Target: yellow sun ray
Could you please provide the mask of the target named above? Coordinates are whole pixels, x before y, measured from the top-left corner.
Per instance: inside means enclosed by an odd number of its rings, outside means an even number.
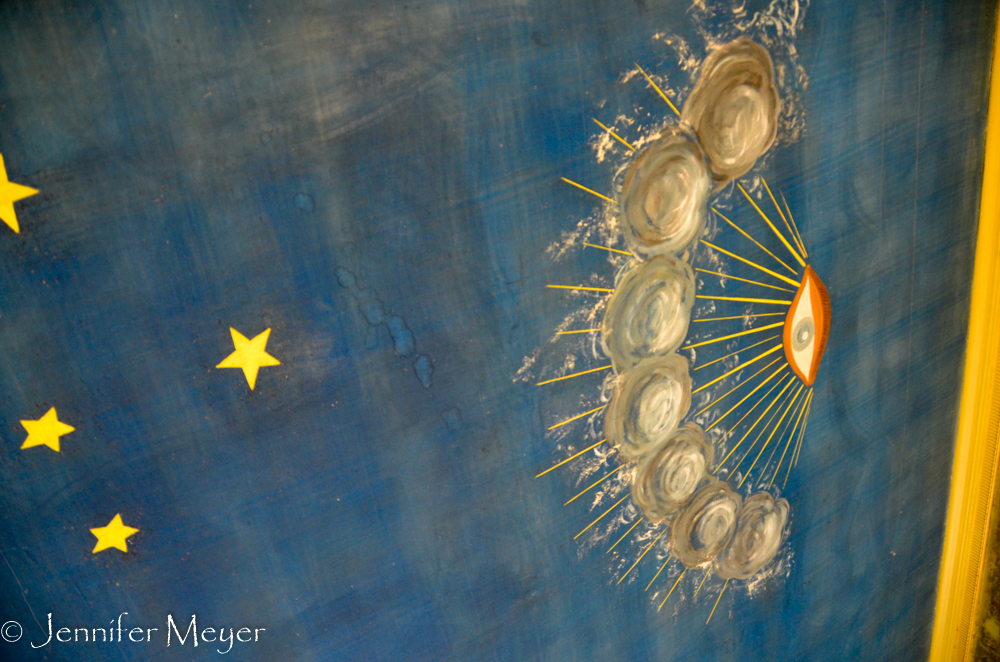
[[[772,399],[770,404],[760,415],[722,461],[718,463],[713,473],[717,473],[718,471],[740,446],[760,421],[780,398],[784,392],[794,381],[794,375],[785,375],[763,396],[757,402],[730,430],[735,430],[744,419],[760,404],[765,401],[774,390],[783,383],[785,384],[781,391]],[[793,378],[786,382],[789,377]]]
[[[605,288],[586,286],[558,285],[548,284],[546,288],[557,289],[580,290],[586,291],[609,292],[614,292],[614,288]]]
[[[795,275],[799,273],[779,258],[731,220],[713,207],[712,210],[730,225],[765,252],[775,260]]]
[[[700,268],[696,268],[695,271],[719,276],[720,277],[748,283],[772,289],[789,292],[794,294],[796,290],[790,290],[786,288],[765,284],[757,281],[742,278]]]
[[[625,255],[632,257],[634,255],[627,251],[612,248],[604,246],[597,245],[585,242],[582,244],[587,247],[595,248],[617,253]]]
[[[649,589],[662,571],[670,561],[672,558],[672,554],[669,554],[667,558],[650,582],[644,590],[644,592],[649,590]]]
[[[803,400],[799,414],[782,454],[779,459],[779,462],[775,469],[771,479],[768,485],[768,489],[772,486],[777,475],[780,471],[785,456],[792,442],[796,437],[796,432],[798,431],[804,415],[809,398],[809,393]]]
[[[635,148],[616,133],[611,129],[603,124],[595,118],[592,118],[594,122],[598,124],[605,131],[620,142],[628,149],[634,152]]]
[[[692,596],[692,601],[697,596],[705,582],[710,574],[711,570],[711,565],[706,572],[704,576],[702,581]]]
[[[599,484],[619,471],[627,465],[622,464],[595,482],[573,497],[568,501],[564,503],[565,507],[581,496],[598,485]]]
[[[575,416],[569,419],[567,419],[548,428],[548,432],[561,426],[569,423],[599,411],[608,405],[603,405],[591,410]]]
[[[579,538],[579,537],[593,526],[605,516],[613,510],[625,500],[629,497],[631,493],[629,491],[622,499],[617,502],[585,528],[576,535],[573,539],[575,540]]]
[[[763,466],[760,474],[762,482],[767,472],[767,468],[776,453],[777,449],[780,445],[780,441],[784,436],[792,422],[796,417],[796,413],[802,410],[808,392],[803,392],[801,399],[797,396],[793,400],[791,410],[791,415],[785,423],[783,428],[776,438],[776,442],[768,459]],[[789,443],[793,437],[794,439],[795,427],[789,437]]]
[[[607,438],[602,440],[587,448],[576,453],[570,457],[562,461],[537,475],[534,477],[538,478],[564,465],[583,454],[606,442]]]
[[[696,295],[695,299],[704,299],[726,301],[769,304],[790,305],[793,301],[754,298],[734,297],[707,295]]]
[[[741,261],[763,272],[798,288],[801,283],[764,267],[758,264],[715,245],[703,239],[702,243],[711,248],[726,255]]]
[[[703,346],[751,334],[784,326],[784,322],[778,322],[773,324],[761,327],[751,329],[721,337],[711,339],[682,347],[681,349],[689,349]]]
[[[783,193],[780,193],[786,210],[788,214],[788,217],[791,222],[792,227],[798,238],[799,242],[803,249],[803,253],[804,257],[809,258],[803,242],[799,231],[793,217],[786,199]]]
[[[692,395],[711,386],[736,372],[753,363],[773,353],[782,349],[783,345],[777,345],[754,358],[744,362],[712,381],[692,391]]]
[[[657,611],[659,612],[667,601],[674,590],[680,582],[686,572],[685,568],[680,574],[672,587],[664,599],[659,606]]]
[[[722,361],[735,355],[780,337],[779,335],[774,335],[749,346],[737,350],[731,353],[695,368],[694,371],[700,370],[713,364]]]
[[[680,113],[674,105],[666,95],[636,62],[635,65],[648,82],[660,95],[677,115],[680,116]]]
[[[789,402],[792,398],[793,392],[790,391],[775,409],[771,416],[762,428],[744,454],[735,465],[731,473],[735,473],[738,468],[749,455],[752,451],[756,444],[771,425],[783,406]],[[794,380],[788,384],[794,384]]]
[[[600,331],[600,329],[582,329],[580,330],[574,330],[558,332],[557,331],[556,335],[564,335],[584,333],[588,333],[593,332]]]
[[[766,385],[769,381],[788,367],[787,362],[779,367],[748,394],[706,428],[706,432],[717,425],[727,416],[761,388]],[[770,363],[749,379],[741,383],[747,383],[760,372],[768,368],[783,357],[779,357]],[[698,412],[697,416],[723,399],[721,397],[714,402]],[[748,412],[730,429],[735,429],[750,412]],[[784,377],[775,384],[776,387],[785,377]],[[762,397],[762,399],[770,393],[770,391]],[[759,401],[751,409],[755,408]]]
[[[710,614],[710,615],[706,621],[706,626],[709,623],[721,599],[722,595],[726,589],[728,585],[729,580],[727,579],[722,589]]]
[[[769,313],[726,317],[710,318],[705,318],[690,320],[693,322],[703,322],[720,321],[761,317],[769,316],[788,315],[784,312],[778,312],[776,313]]]
[[[562,180],[569,184],[614,204],[615,201],[611,198],[595,191],[582,185],[572,181],[564,177],[561,177]]]
[[[793,449],[793,453],[790,459],[788,467],[786,470],[786,476],[783,482],[782,489],[784,490],[787,486],[787,482],[794,464],[793,464],[800,447],[806,426],[804,422],[799,432],[798,439]],[[809,401],[811,398],[812,392],[807,396],[806,415],[806,420],[808,417],[808,409]]]
[[[771,229],[802,267],[806,264],[803,259],[773,224],[766,215],[737,181],[738,187],[747,199],[759,213]]]
[[[785,224],[792,239],[800,253],[805,253],[802,245],[800,239],[792,229],[788,220],[778,204],[765,179],[762,177],[761,179],[774,205]]]
[[[813,393],[811,389],[809,396],[809,402],[805,416],[806,420],[803,426],[799,441],[797,443],[797,448],[794,454],[794,464],[791,466],[797,466],[797,462],[799,458],[802,444],[807,426],[809,417],[811,413],[811,406]]]
[[[809,396],[809,401],[806,413],[806,420],[803,424],[803,429],[801,435],[803,438],[807,427],[809,417],[811,414],[811,408],[813,392],[811,388]],[[798,443],[799,448],[796,450],[794,458],[796,465],[799,458],[802,441],[801,437]]]
[[[610,553],[624,538],[628,536],[635,527],[644,520],[644,517],[640,517],[607,551],[606,554]]]
[[[564,380],[591,373],[597,372],[611,368],[613,366],[611,365],[601,367],[584,371],[561,377],[552,379],[537,383],[536,386],[539,386]]]
[[[664,534],[668,529],[665,528],[644,550],[635,562],[626,573],[625,572],[615,585],[619,585],[638,564],[648,552]]]
[[[778,428],[798,398],[805,386],[803,383],[799,388],[795,395],[788,404],[768,438],[765,442],[754,461],[739,482],[738,488],[742,487],[743,482],[747,479],[761,456],[768,446]]]

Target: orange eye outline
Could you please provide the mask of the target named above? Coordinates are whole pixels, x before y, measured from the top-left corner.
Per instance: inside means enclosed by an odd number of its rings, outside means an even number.
[[[827,290],[811,266],[807,266],[801,282],[786,317],[783,332],[783,342],[786,358],[793,371],[805,385],[813,385],[824,352],[830,329],[831,306]]]

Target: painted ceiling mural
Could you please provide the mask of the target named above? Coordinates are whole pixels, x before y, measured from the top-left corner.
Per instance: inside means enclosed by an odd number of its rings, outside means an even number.
[[[995,5],[984,0],[810,3],[805,0],[642,0],[608,3],[518,0],[196,2],[13,0],[0,9],[0,659],[98,661],[230,658],[261,660],[918,660],[927,657],[943,535],[975,242]]]
[[[592,436],[603,437],[541,473],[538,478],[594,451],[597,461],[581,461],[578,476],[590,484],[564,504],[586,499],[597,516],[573,538],[590,533],[589,544],[615,539],[605,553],[612,554],[628,535],[645,544],[615,582],[620,585],[648,555],[658,568],[643,590],[648,592],[667,569],[653,598],[661,609],[691,569],[693,601],[713,574],[721,583],[707,620],[711,619],[730,581],[737,580],[748,594],[771,573],[789,571],[777,557],[786,537],[791,505],[780,495],[801,452],[816,378],[830,330],[831,308],[826,288],[807,261],[809,255],[783,193],[780,202],[756,166],[774,145],[781,125],[781,143],[793,143],[805,122],[795,94],[808,84],[791,41],[804,18],[798,4],[772,3],[768,11],[726,27],[742,35],[726,44],[708,40],[712,52],[696,65],[689,46],[676,36],[667,39],[696,78],[683,104],[675,102],[639,64],[622,79],[644,81],[676,116],[657,121],[655,111],[646,115],[650,128],[623,114],[609,126],[593,120],[610,137],[597,142],[598,162],[610,160],[609,149],[619,146],[625,150],[615,177],[615,199],[564,177],[563,181],[604,201],[606,207],[551,249],[560,255],[576,247],[605,250],[614,273],[614,287],[550,284],[549,288],[583,294],[589,300],[562,323],[555,336],[592,336],[583,347],[586,358],[607,357],[609,365],[573,372],[577,357],[571,349],[562,364],[564,374],[537,382],[538,386],[599,374],[605,377],[595,399],[605,403],[548,427],[557,436],[586,425],[591,416]],[[717,208],[754,222],[786,260],[779,257]],[[780,94],[771,54],[750,35],[783,52]],[[707,240],[743,240],[753,252],[735,253]],[[748,272],[769,282],[733,275],[733,266]],[[734,293],[726,284],[755,286]],[[609,245],[590,243],[592,236],[602,237]],[[626,140],[619,132],[640,135]]]

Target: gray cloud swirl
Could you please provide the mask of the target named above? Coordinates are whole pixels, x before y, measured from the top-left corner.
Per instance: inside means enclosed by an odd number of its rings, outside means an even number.
[[[673,433],[690,408],[691,394],[691,381],[687,359],[677,353],[664,356],[650,357],[641,361],[623,375],[617,389],[606,410],[605,421],[605,436],[628,459],[637,460],[650,453]]]
[[[735,532],[742,499],[725,481],[714,481],[700,488],[690,502],[673,520],[671,527],[671,544],[674,556],[687,568],[695,567],[715,559],[722,550],[729,544]]]
[[[724,179],[737,178],[748,172],[758,158],[768,150],[776,136],[780,100],[774,84],[774,71],[770,56],[766,50],[746,37],[742,37],[721,47],[706,58],[699,79],[684,105],[681,118],[693,127],[708,158],[711,169]]]
[[[735,533],[729,545],[719,556],[716,567],[718,575],[725,579],[749,579],[767,565],[776,555],[782,542],[782,537],[788,518],[790,508],[788,502],[781,498],[775,500],[769,492],[759,492],[747,498],[739,515]]]
[[[707,200],[712,188],[712,182],[701,146],[677,126],[667,129],[652,143],[640,151],[625,174],[621,196],[622,226],[624,236],[631,249],[640,256],[681,253],[698,237],[704,229]]]
[[[707,476],[707,471],[714,461],[713,446],[706,441],[702,428],[694,423],[687,423],[680,428],[654,452],[640,461],[632,489],[632,501],[642,510],[647,520],[653,523],[662,522],[675,513],[688,501]]]
[[[687,333],[696,291],[694,274],[688,262],[668,256],[658,256],[628,271],[618,284],[608,302],[602,326],[601,340],[605,352],[619,371],[627,370],[647,356],[669,354],[679,348]]]

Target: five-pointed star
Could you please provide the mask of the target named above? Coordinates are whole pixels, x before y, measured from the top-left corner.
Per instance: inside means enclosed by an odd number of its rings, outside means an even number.
[[[53,406],[43,417],[37,420],[21,420],[21,424],[28,432],[28,436],[22,444],[21,449],[42,445],[46,445],[56,452],[60,452],[60,437],[76,429],[58,420],[56,411]]]
[[[251,390],[254,389],[259,367],[280,365],[279,361],[265,351],[266,345],[271,329],[268,329],[249,340],[235,329],[230,328],[235,350],[232,354],[215,367],[220,368],[242,368]]]
[[[116,514],[109,524],[104,527],[90,529],[91,533],[97,537],[98,541],[93,551],[94,554],[108,548],[113,547],[127,553],[126,539],[140,530],[126,526],[122,522],[120,514]]]
[[[2,155],[0,155],[0,218],[16,233],[20,231],[14,208],[14,202],[38,193],[37,189],[10,182],[8,179]]]

